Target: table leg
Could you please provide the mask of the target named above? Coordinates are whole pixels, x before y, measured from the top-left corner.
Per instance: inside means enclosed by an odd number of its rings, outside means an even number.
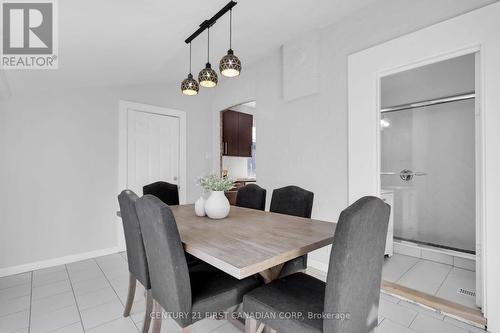
[[[268,284],[273,281],[279,278],[279,276],[283,268],[284,264],[280,264],[278,265],[270,268],[263,271],[259,273],[263,278],[265,283]],[[259,333],[263,332],[265,326],[262,322],[258,327],[256,332]]]
[[[274,280],[278,279],[281,272],[284,264],[280,264],[278,265],[265,270],[259,273],[263,278],[265,283],[267,284],[273,281]]]

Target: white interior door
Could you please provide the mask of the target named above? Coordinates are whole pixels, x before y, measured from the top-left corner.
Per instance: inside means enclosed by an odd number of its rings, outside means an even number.
[[[179,188],[179,199],[181,204],[185,204],[187,199],[186,186],[186,113],[182,111],[156,106],[126,101],[120,101],[119,114],[119,135],[118,140],[119,146],[118,184],[117,193],[127,188],[132,190],[139,196],[143,195],[142,186],[160,180],[176,184]],[[121,218],[117,218],[117,245],[120,250],[125,250],[125,245]]]
[[[138,110],[129,109],[127,113],[127,187],[139,195],[142,195],[142,190],[143,186],[157,181],[164,181],[179,185],[180,153],[180,121],[178,117],[166,115],[151,113]]]

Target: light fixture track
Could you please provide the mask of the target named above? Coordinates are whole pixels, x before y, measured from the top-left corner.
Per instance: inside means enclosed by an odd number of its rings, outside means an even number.
[[[207,29],[216,23],[219,18],[221,17],[233,8],[237,3],[236,1],[231,1],[227,4],[218,12],[211,18],[202,22],[199,26],[199,28],[190,36],[185,40],[185,43],[188,44],[191,42]]]

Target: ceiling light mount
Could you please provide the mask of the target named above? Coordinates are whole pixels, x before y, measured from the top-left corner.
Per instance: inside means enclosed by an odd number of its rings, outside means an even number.
[[[236,1],[231,1],[225,6],[211,18],[208,20],[206,20],[200,24],[198,29],[190,36],[185,40],[185,43],[188,44],[190,43],[203,32],[210,27],[215,24],[217,20],[233,8],[237,3]]]

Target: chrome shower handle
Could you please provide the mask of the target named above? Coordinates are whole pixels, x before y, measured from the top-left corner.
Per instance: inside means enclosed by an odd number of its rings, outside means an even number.
[[[402,180],[406,181],[410,181],[412,180],[414,176],[423,176],[427,175],[427,173],[421,172],[414,172],[408,169],[405,169],[399,172],[380,172],[381,175],[398,175]]]

